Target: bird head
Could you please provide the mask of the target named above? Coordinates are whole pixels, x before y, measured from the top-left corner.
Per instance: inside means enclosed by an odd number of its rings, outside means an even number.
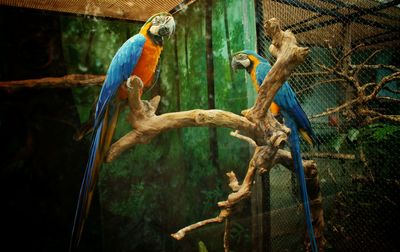
[[[162,41],[164,37],[169,37],[174,33],[175,29],[175,21],[173,17],[170,13],[163,12],[154,15],[149,18],[143,26],[140,33],[150,35],[151,38],[156,40],[156,42]]]
[[[244,51],[240,51],[233,54],[231,65],[234,70],[239,69],[245,69],[249,71],[250,71],[252,67],[261,62],[268,62],[267,60],[263,58],[254,51],[250,50],[242,50]]]
[[[232,58],[231,67],[234,69],[232,70],[243,69],[248,69],[251,65],[251,61],[249,58],[247,53],[244,52],[246,51],[242,51],[235,53]]]

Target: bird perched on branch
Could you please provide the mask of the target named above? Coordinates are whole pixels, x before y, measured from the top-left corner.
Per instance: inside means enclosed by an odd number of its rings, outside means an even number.
[[[281,114],[283,117],[285,125],[291,130],[289,137],[289,143],[294,165],[295,171],[299,180],[301,195],[304,205],[307,227],[312,249],[314,252],[318,251],[313,228],[308,196],[300,149],[300,141],[299,134],[311,145],[316,142],[316,137],[311,127],[310,123],[297,98],[293,90],[289,84],[285,82],[276,94],[270,108],[270,110],[274,115]],[[250,50],[245,50],[234,54],[231,65],[233,69],[246,69],[250,75],[254,86],[257,92],[264,79],[272,67],[267,60],[263,58],[255,52]]]
[[[144,88],[150,88],[157,78],[159,60],[163,47],[164,38],[172,35],[175,30],[175,21],[171,14],[167,13],[159,13],[150,17],[137,34],[128,39],[119,49],[113,58],[110,65],[97,102],[94,121],[91,146],[89,153],[89,157],[83,179],[79,195],[72,232],[70,247],[70,251],[78,246],[89,210],[98,176],[100,166],[109,148],[115,129],[122,103],[127,97],[127,88],[129,88],[129,83],[128,78],[135,76],[139,77],[143,83]],[[126,81],[127,85],[122,84]]]

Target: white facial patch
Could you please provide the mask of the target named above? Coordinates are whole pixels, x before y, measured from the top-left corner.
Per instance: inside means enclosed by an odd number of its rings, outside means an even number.
[[[171,16],[158,16],[157,18],[156,16],[152,22],[152,25],[149,30],[149,32],[155,35],[163,36],[165,34],[161,34],[159,33],[160,29],[165,27],[168,28],[169,34],[166,35],[169,36],[175,31],[175,22],[173,17]]]
[[[150,33],[156,35],[158,35],[159,25],[152,25],[149,30]]]
[[[239,63],[243,65],[244,69],[245,68],[249,67],[251,63],[249,59],[247,58],[243,60],[238,60]]]

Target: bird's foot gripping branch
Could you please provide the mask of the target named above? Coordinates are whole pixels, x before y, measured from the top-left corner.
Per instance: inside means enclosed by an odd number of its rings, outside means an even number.
[[[203,110],[199,109],[155,115],[160,99],[159,95],[148,101],[141,101],[140,96],[141,82],[139,78],[134,77],[128,80],[129,107],[131,111],[128,118],[133,130],[114,143],[110,148],[105,160],[110,163],[122,153],[136,144],[148,143],[157,135],[167,130],[188,127],[225,127],[233,130],[231,135],[247,142],[254,147],[254,153],[248,165],[246,176],[240,184],[234,172],[228,173],[229,185],[232,191],[225,200],[218,203],[221,213],[216,217],[201,221],[183,228],[171,236],[178,240],[183,239],[190,232],[209,224],[225,222],[225,230],[224,245],[225,251],[229,251],[229,221],[238,203],[250,196],[255,174],[267,172],[276,164],[281,164],[293,171],[293,162],[291,153],[282,149],[290,130],[275,119],[268,109],[276,93],[290,75],[294,68],[303,62],[308,52],[307,48],[298,47],[294,35],[289,31],[282,31],[279,26],[279,20],[272,19],[265,23],[266,31],[273,39],[270,51],[277,59],[271,70],[265,78],[259,92],[255,105],[250,109],[242,112],[245,116],[237,115],[233,113],[221,110]],[[321,194],[319,188],[316,165],[314,161],[308,160],[302,162],[307,182],[308,193],[310,201],[315,236],[318,244],[319,250],[323,251],[325,240],[323,234],[324,223]],[[306,241],[306,247],[310,250],[310,244]]]

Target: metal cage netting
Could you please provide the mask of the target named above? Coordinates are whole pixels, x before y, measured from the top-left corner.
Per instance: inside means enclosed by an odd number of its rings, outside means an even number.
[[[343,251],[367,251],[396,250],[397,246],[395,235],[398,231],[399,181],[400,173],[397,167],[396,159],[400,145],[399,86],[400,56],[398,50],[400,46],[400,1],[354,0],[256,0],[256,13],[258,52],[273,64],[274,60],[268,50],[271,40],[264,35],[263,23],[274,16],[280,20],[283,30],[290,29],[295,35],[300,45],[308,47],[311,51],[305,62],[297,68],[288,81],[296,92],[304,110],[308,115],[318,139],[318,146],[312,147],[302,144],[303,157],[316,160],[318,167],[318,174],[322,192],[325,223],[324,235],[327,241],[326,250]],[[270,172],[270,195],[271,235],[269,248],[273,251],[298,251],[304,238],[304,219],[297,190],[298,186],[295,177],[284,168],[278,167]]]

